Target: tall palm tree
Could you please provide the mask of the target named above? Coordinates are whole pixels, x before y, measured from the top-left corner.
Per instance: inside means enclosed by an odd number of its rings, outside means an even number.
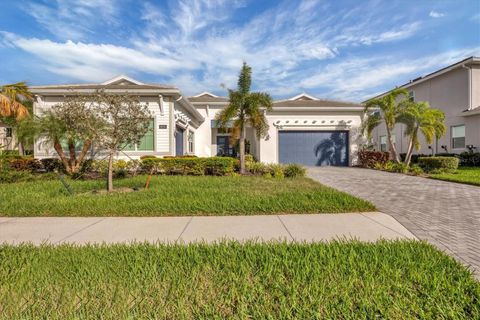
[[[373,119],[366,127],[370,132],[371,137],[371,131],[383,121],[386,127],[388,144],[389,144],[389,150],[391,157],[395,162],[400,163],[400,158],[393,140],[392,131],[394,130],[397,119],[401,114],[403,107],[407,100],[404,98],[408,97],[408,92],[404,89],[399,88],[393,90],[385,96],[367,101],[365,105],[365,112],[369,113],[373,110],[381,112],[374,117],[381,117]]]
[[[33,101],[33,96],[25,82],[20,82],[12,84],[4,85],[0,87],[0,115],[4,117],[10,117],[14,116],[17,120],[21,120],[25,118],[29,115],[29,109],[27,103]]]
[[[398,122],[404,123],[406,126],[405,135],[409,137],[409,143],[405,160],[405,164],[409,165],[410,163],[414,148],[419,151],[420,147],[419,134],[421,132],[425,138],[426,142],[430,145],[432,143],[434,138],[440,138],[446,133],[446,127],[444,123],[445,119],[444,112],[438,109],[431,108],[427,102],[418,102],[420,103],[411,102],[406,104],[401,114],[398,118]]]
[[[240,173],[245,175],[245,150],[246,128],[249,124],[255,130],[257,137],[262,138],[267,136],[269,126],[263,110],[271,111],[273,103],[270,95],[263,92],[250,92],[251,84],[251,76],[252,72],[251,68],[244,61],[239,77],[237,90],[233,90],[229,89],[229,103],[216,117],[219,126],[225,128],[229,123],[233,121],[232,139],[239,139],[240,169]]]

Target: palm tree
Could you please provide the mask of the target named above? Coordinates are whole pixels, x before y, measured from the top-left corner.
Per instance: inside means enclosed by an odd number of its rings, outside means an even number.
[[[397,119],[401,114],[403,106],[406,102],[405,98],[408,96],[408,92],[404,89],[399,88],[393,90],[385,96],[367,101],[365,105],[365,112],[369,113],[373,110],[380,112],[380,114],[375,115],[373,120],[371,120],[364,125],[365,130],[369,131],[370,137],[373,128],[379,125],[381,121],[385,122],[387,134],[387,138],[389,146],[389,150],[391,157],[395,162],[400,163],[400,159],[394,142],[392,136],[392,131],[394,130]]]
[[[434,138],[440,138],[446,133],[446,127],[444,123],[445,116],[442,110],[431,108],[427,102],[418,102],[420,103],[411,102],[406,104],[401,114],[398,118],[398,122],[404,123],[406,126],[405,135],[410,138],[405,159],[405,164],[409,165],[410,163],[414,148],[420,150],[419,133],[420,131],[423,135],[427,143],[431,144]]]
[[[21,120],[25,118],[29,115],[29,109],[26,103],[33,101],[33,96],[25,82],[20,82],[12,84],[4,85],[0,87],[0,115],[4,117],[10,117],[14,116],[17,120]]]
[[[215,117],[220,127],[226,128],[229,123],[233,121],[232,139],[239,139],[240,169],[240,173],[245,175],[245,150],[246,128],[248,124],[255,130],[257,137],[262,138],[267,136],[269,126],[263,110],[271,111],[273,103],[270,95],[262,92],[250,92],[251,82],[251,76],[252,70],[244,61],[239,77],[237,90],[228,89],[229,95],[229,104]]]

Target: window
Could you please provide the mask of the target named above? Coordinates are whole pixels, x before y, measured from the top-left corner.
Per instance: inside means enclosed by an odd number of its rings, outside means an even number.
[[[188,136],[188,152],[190,153],[194,153],[194,133],[193,131],[189,131]]]
[[[148,130],[146,134],[141,138],[138,144],[130,144],[125,146],[122,150],[125,151],[154,151],[154,119],[151,119],[148,126]]]
[[[384,152],[388,151],[388,140],[386,135],[382,136],[380,136],[380,151]],[[396,138],[395,134],[393,134],[391,135],[394,145],[396,144]]]
[[[384,136],[380,136],[380,151],[385,152],[387,151],[387,137],[385,134]]]
[[[415,92],[413,91],[409,91],[408,93],[408,97],[410,101],[414,102],[415,100]]]
[[[5,130],[5,137],[8,138],[12,138],[13,135],[13,131],[11,127],[6,127]]]
[[[451,127],[452,141],[452,148],[454,149],[458,149],[465,148],[465,127],[464,125],[461,125],[457,126],[453,126]]]
[[[64,152],[69,152],[69,148],[67,139],[62,139],[60,142],[62,148]],[[83,142],[81,141],[76,141],[75,144],[75,151],[78,152],[82,151],[83,146]]]

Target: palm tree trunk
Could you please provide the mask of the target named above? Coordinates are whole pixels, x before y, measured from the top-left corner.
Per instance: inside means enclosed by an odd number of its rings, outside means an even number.
[[[407,150],[406,156],[404,162],[408,167],[410,165],[411,159],[413,152],[413,147],[414,143],[413,141],[413,137],[411,137],[409,143]]]
[[[86,140],[83,145],[82,150],[79,155],[78,158],[76,158],[74,171],[77,172],[80,170],[81,164],[84,158],[89,150],[92,143],[92,141],[90,140]]]
[[[108,169],[107,186],[107,190],[108,192],[112,192],[113,190],[113,157],[114,153],[111,151],[110,150],[108,165]]]
[[[242,126],[240,134],[239,146],[240,156],[240,174],[245,174],[245,144],[246,134],[244,126]]]
[[[399,156],[397,152],[396,146],[392,138],[391,131],[391,127],[390,129],[387,125],[387,135],[389,146],[389,150],[391,157],[396,163],[400,163],[400,159]]]
[[[61,144],[57,141],[55,142],[54,143],[54,148],[59,156],[64,166],[67,173],[71,174],[72,172],[70,165],[63,151]]]
[[[74,173],[76,168],[76,154],[75,145],[73,141],[69,141],[68,144],[70,158],[69,160],[72,173]]]

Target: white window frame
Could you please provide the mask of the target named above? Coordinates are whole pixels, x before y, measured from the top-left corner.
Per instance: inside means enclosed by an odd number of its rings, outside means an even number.
[[[387,152],[388,150],[388,139],[387,135],[384,135],[380,136],[379,147],[380,145],[380,151],[383,152]],[[383,150],[382,145],[383,145],[382,140],[382,138],[385,138],[385,150]]]
[[[457,150],[461,149],[465,149],[466,145],[466,143],[465,138],[466,140],[465,126],[466,125],[463,124],[459,125],[451,126],[451,144],[451,148]],[[454,128],[460,128],[458,127],[463,127],[464,134],[463,137],[462,136],[456,137],[454,137]],[[455,147],[454,139],[457,139],[455,138],[463,138],[464,140],[463,147]]]
[[[415,102],[415,91],[411,90],[408,92],[408,97],[410,101]]]

